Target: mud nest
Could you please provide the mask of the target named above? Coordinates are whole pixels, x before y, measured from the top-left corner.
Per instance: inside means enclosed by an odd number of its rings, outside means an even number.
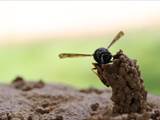
[[[137,61],[129,58],[124,54],[123,53],[121,49],[117,54],[113,56],[113,62],[112,62],[108,64],[94,64],[97,70],[97,74],[102,82],[107,86],[111,86],[112,90],[112,95],[111,99],[113,102],[114,103],[113,110],[114,113],[127,113],[136,112],[140,113],[148,109],[147,106],[146,97],[147,99],[147,93],[144,87],[144,83],[140,72],[139,67],[136,63]]]

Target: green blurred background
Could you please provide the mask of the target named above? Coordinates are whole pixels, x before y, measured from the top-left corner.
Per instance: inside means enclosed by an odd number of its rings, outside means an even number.
[[[91,71],[93,59],[89,57],[87,58],[61,59],[58,58],[58,54],[63,52],[72,53],[93,53],[95,49],[102,47],[106,47],[117,33],[124,28],[125,36],[122,38],[115,44],[111,47],[110,51],[114,54],[121,48],[130,58],[137,59],[140,66],[141,71],[145,84],[147,90],[154,94],[160,95],[160,81],[159,77],[160,71],[160,62],[159,64],[160,56],[160,27],[159,23],[160,10],[157,3],[151,6],[150,3],[145,4],[144,2],[136,3],[128,3],[128,1],[122,3],[102,3],[86,2],[85,4],[82,2],[70,4],[64,2],[55,4],[50,2],[45,3],[23,3],[5,4],[0,6],[0,11],[10,10],[2,17],[3,18],[0,22],[1,27],[0,32],[3,33],[7,27],[12,30],[3,36],[10,36],[6,38],[0,36],[0,77],[1,83],[9,83],[17,76],[21,76],[28,80],[34,81],[38,80],[42,80],[47,83],[59,83],[71,85],[80,88],[94,87],[99,88],[103,88],[105,87],[100,81],[96,75]],[[59,23],[64,34],[58,34],[58,38],[55,31],[59,31],[58,25],[55,27],[58,23],[54,21],[59,17],[60,21]],[[77,27],[76,30],[80,32],[84,31],[84,35],[80,33],[78,36],[74,36],[75,32],[75,26],[77,24],[84,27]],[[92,11],[92,18],[101,18],[97,20],[86,18]],[[109,7],[108,13],[102,9],[105,5]],[[87,19],[73,19],[75,15]],[[115,14],[123,8],[121,15]],[[94,21],[92,24],[85,22],[85,20]],[[135,20],[129,17],[135,12],[134,16]],[[67,30],[71,30],[69,37],[67,35]],[[15,41],[24,37],[24,41]],[[102,24],[98,26],[97,22],[105,22]],[[58,5],[57,11],[52,9]],[[71,11],[64,12],[67,7]],[[69,14],[71,18],[66,23]],[[31,35],[38,36],[38,37],[27,37]],[[65,22],[69,27],[63,26]],[[46,16],[47,12],[52,16]],[[54,30],[48,29],[49,27],[54,28]],[[28,32],[34,28],[35,31]],[[100,10],[101,15],[96,11]],[[74,11],[77,14],[70,14]],[[84,17],[85,12],[89,12]],[[85,24],[81,25],[82,20]],[[50,22],[56,24],[47,24]],[[106,23],[109,18],[110,22]],[[43,5],[45,9],[41,9]],[[60,9],[64,9],[64,11],[60,11]],[[103,20],[103,16],[107,16]],[[138,17],[143,16],[143,19]],[[47,21],[52,18],[52,21]],[[115,20],[112,24],[112,19]],[[8,23],[5,21],[9,19]],[[34,34],[36,30],[38,33]],[[43,37],[40,35],[44,33]],[[48,11],[43,12],[44,10],[48,10]],[[36,10],[34,9],[36,4]],[[147,11],[153,11],[151,13]],[[5,15],[9,16],[5,18]],[[93,27],[95,31],[92,31]],[[102,35],[100,29],[102,29]],[[142,4],[144,8],[142,9]],[[30,16],[33,12],[34,14]],[[65,13],[67,17],[65,18]]]
[[[92,38],[93,37],[86,37],[77,39],[76,41],[72,40],[69,41],[61,39],[61,40],[57,39],[46,42],[30,44],[26,45],[24,44],[5,47],[0,47],[0,59],[1,57],[0,64],[1,68],[0,75],[0,79],[7,83],[17,76],[22,76],[28,80],[37,80],[41,79],[47,82],[51,83],[58,82],[67,84],[75,86],[79,88],[92,87],[96,87],[100,88],[105,87],[100,81],[96,75],[91,71],[92,66],[92,62],[94,62],[93,58],[85,58],[63,59],[59,59],[58,54],[62,52],[85,53],[93,53],[96,48],[103,46],[107,46],[112,39],[115,34],[112,33],[107,36],[96,37]],[[137,59],[140,66],[147,90],[151,92],[156,94],[160,94],[159,87],[160,83],[159,76],[160,65],[159,61],[160,57],[159,50],[160,52],[160,43],[159,41],[160,37],[159,30],[151,30],[137,29],[132,31],[126,31],[126,35],[111,48],[111,52],[114,54],[121,48],[130,58]]]

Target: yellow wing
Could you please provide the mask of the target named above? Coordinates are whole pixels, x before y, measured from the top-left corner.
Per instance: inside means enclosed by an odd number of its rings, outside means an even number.
[[[91,54],[83,54],[69,53],[61,53],[60,55],[59,53],[59,58],[62,58],[60,59],[65,58],[72,58],[79,57],[83,57],[94,56]]]
[[[117,41],[124,35],[124,32],[122,31],[120,31],[114,38],[107,48],[108,49]]]

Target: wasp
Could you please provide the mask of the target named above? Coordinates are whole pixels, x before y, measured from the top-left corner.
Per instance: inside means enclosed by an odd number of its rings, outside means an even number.
[[[59,58],[67,58],[82,57],[86,57],[93,56],[94,60],[99,64],[106,64],[111,62],[112,56],[111,52],[109,50],[110,47],[124,35],[124,32],[122,31],[120,31],[114,38],[110,44],[109,44],[107,48],[102,47],[95,50],[93,54],[84,54],[70,53],[63,53],[59,54]]]
[[[97,63],[92,63],[94,67],[93,69],[92,67],[92,71],[99,77],[103,84],[107,86],[108,87],[110,86],[109,81],[104,79],[103,74],[103,67],[101,67],[105,64],[110,63],[113,56],[112,55],[110,51],[109,50],[110,47],[124,35],[124,33],[125,32],[121,31],[120,32],[116,34],[116,35],[113,39],[111,43],[109,44],[107,48],[102,47],[95,50],[93,54],[85,54],[69,53],[63,53],[59,54],[59,57],[62,58],[66,58],[81,57],[85,57],[92,56]],[[97,72],[95,71],[93,70],[97,70]]]

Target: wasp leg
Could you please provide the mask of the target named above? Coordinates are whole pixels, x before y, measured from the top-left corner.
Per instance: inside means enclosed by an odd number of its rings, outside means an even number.
[[[97,69],[95,68],[90,69],[93,71],[91,72],[93,72],[98,76],[97,72],[95,70]]]
[[[96,63],[92,63],[93,66],[97,66],[99,64]]]

